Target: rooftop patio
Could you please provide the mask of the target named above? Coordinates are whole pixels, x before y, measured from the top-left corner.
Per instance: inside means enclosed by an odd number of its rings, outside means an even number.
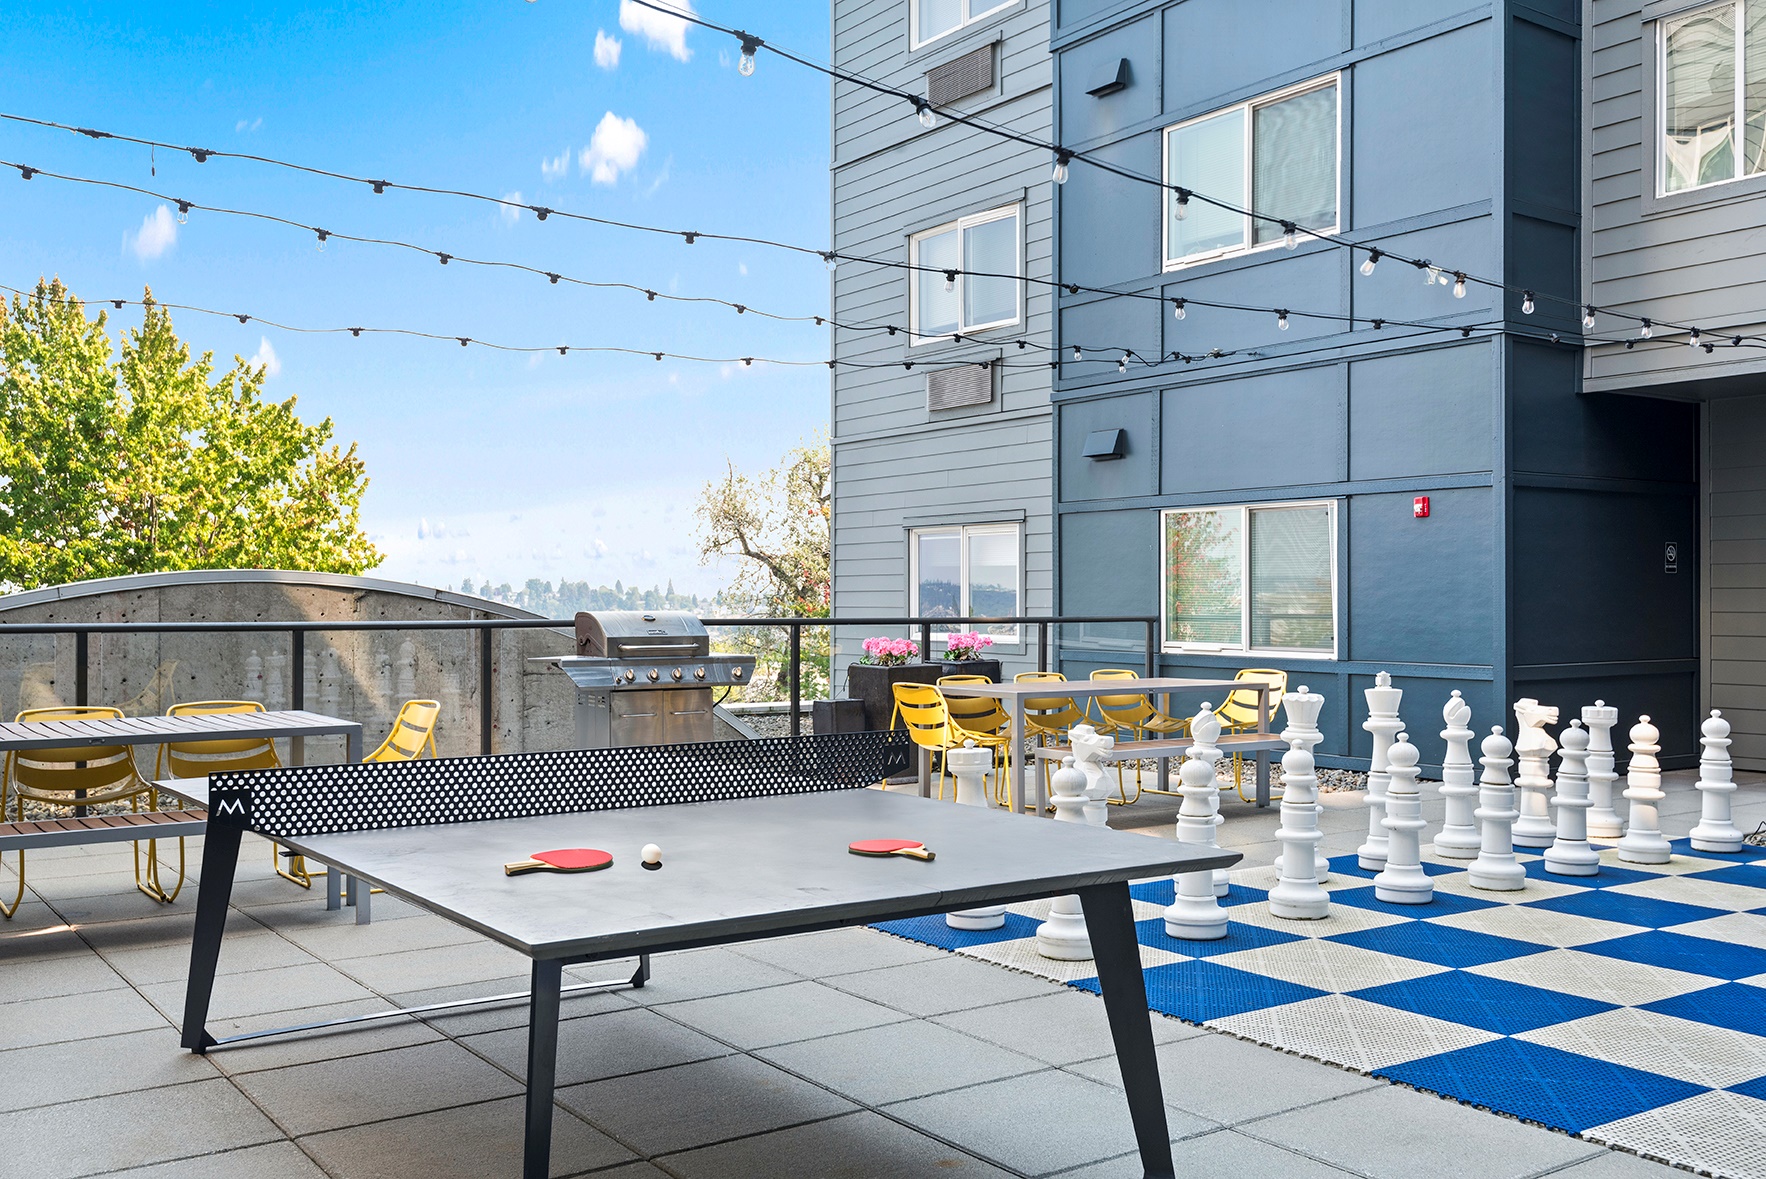
[[[660,956],[646,988],[566,998],[552,1173],[620,1176],[1140,1175],[1101,1002],[1083,989],[1086,969],[1013,956],[1009,938],[948,951],[865,928]],[[472,1176],[513,1174],[519,1157],[526,1008],[518,1004],[190,1055],[177,1046],[193,904],[160,907],[134,891],[126,846],[32,852],[26,904],[0,934],[12,1000],[0,1036],[6,1153],[0,1174],[27,1176]],[[1251,1042],[1295,1042],[1245,1016],[1236,1036],[1154,1014],[1179,1174],[1618,1177],[1667,1171],[1644,1158],[1367,1075],[1407,1051],[1331,1051],[1340,1034],[1298,1048],[1338,1066]],[[360,926],[272,874],[270,851],[254,840],[243,857],[215,1000],[218,1034],[527,988],[527,960],[389,897],[376,898],[374,924]],[[1748,1033],[1712,1033],[1660,1067],[1666,1084],[1719,1104],[1637,1148],[1721,1175],[1763,1175],[1759,1101],[1725,1088],[1766,1073],[1766,1042]],[[1246,855],[1234,878],[1234,930],[1278,926],[1313,939],[1334,935],[1257,915],[1256,882],[1276,854],[1277,813],[1227,801],[1221,841]],[[1325,794],[1326,854],[1351,852],[1366,832],[1361,793]],[[1112,824],[1169,839],[1173,807],[1154,797],[1112,812]],[[1699,811],[1690,772],[1666,780],[1663,828],[1682,836]],[[1766,777],[1742,775],[1735,820],[1746,830],[1766,819]],[[1452,903],[1409,915],[1444,937],[1464,913]],[[1381,916],[1375,908],[1338,903],[1332,925]],[[1201,952],[1244,957],[1263,941],[1254,936]],[[1077,988],[985,960],[991,956],[1080,982]],[[1615,1119],[1638,1109],[1637,1094],[1611,1091]],[[1599,1106],[1609,1080],[1592,1077],[1580,1100]],[[1722,941],[1758,945],[1761,932],[1726,928]],[[1634,978],[1642,967],[1612,959],[1614,979]],[[1186,953],[1142,948],[1160,963],[1185,961]],[[604,965],[572,969],[585,979],[619,974]],[[1441,804],[1426,787],[1425,816],[1438,825]],[[1368,882],[1335,872],[1334,890]],[[1486,1032],[1463,1042],[1517,1042]]]

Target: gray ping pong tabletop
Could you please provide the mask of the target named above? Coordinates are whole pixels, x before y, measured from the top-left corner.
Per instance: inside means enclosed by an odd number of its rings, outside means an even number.
[[[526,996],[530,1008],[524,1171],[526,1179],[548,1175],[562,967],[578,963],[640,955],[640,967],[628,985],[644,985],[650,954],[1073,893],[1080,896],[1145,1174],[1169,1177],[1173,1172],[1128,881],[1228,866],[1238,854],[1139,835],[859,788],[816,792],[275,837],[282,843],[527,955],[532,961],[532,988]],[[182,1042],[197,1053],[223,1046],[204,1027],[241,828],[211,819],[201,879]],[[588,873],[505,876],[503,866],[541,850],[581,846],[611,851],[612,867]],[[848,843],[876,837],[920,840],[937,854],[932,861],[852,856]],[[638,849],[653,842],[662,848],[662,870],[643,870]]]

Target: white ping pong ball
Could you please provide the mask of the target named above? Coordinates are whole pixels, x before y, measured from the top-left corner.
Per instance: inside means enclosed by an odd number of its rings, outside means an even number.
[[[656,865],[661,863],[662,853],[658,845],[651,843],[644,846],[641,850],[641,857],[643,862],[648,865]]]

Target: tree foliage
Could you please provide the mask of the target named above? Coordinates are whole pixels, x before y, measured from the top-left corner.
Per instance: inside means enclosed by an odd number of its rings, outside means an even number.
[[[174,331],[170,314],[148,296],[143,325],[124,333],[113,352],[105,312],[88,320],[84,306],[57,281],[40,281],[31,296],[0,303],[0,584],[21,588],[121,574],[200,568],[285,568],[359,574],[382,559],[360,528],[360,502],[368,480],[353,442],[347,451],[332,443],[333,421],[306,424],[296,416],[294,397],[280,403],[262,398],[265,370],[235,357],[233,367],[216,378],[212,352],[195,359]]]

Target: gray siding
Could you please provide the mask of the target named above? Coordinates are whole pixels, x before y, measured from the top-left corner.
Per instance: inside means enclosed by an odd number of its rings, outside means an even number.
[[[1707,679],[1710,707],[1720,709],[1733,726],[1731,751],[1739,767],[1766,770],[1766,396],[1714,401],[1709,406],[1706,495],[1709,586]]]

